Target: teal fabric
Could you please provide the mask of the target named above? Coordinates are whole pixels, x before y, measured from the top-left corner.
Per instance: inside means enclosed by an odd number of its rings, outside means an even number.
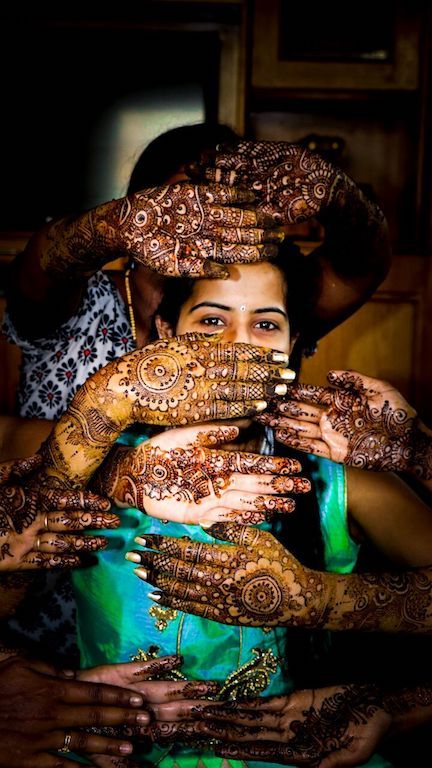
[[[78,641],[81,652],[81,666],[87,667],[110,662],[125,662],[143,652],[148,653],[157,647],[157,655],[180,653],[185,657],[182,672],[189,679],[212,679],[224,684],[229,675],[244,665],[260,665],[260,678],[263,684],[259,694],[270,696],[289,692],[293,688],[285,655],[285,628],[270,629],[231,627],[180,612],[173,618],[147,596],[154,588],[135,576],[132,564],[123,559],[126,552],[137,547],[134,536],[156,533],[179,537],[187,535],[196,540],[208,542],[216,541],[200,527],[163,522],[144,515],[136,509],[118,510],[121,518],[121,529],[104,532],[110,540],[108,549],[98,554],[98,566],[73,571],[73,580],[77,604]],[[343,468],[325,460],[311,456],[325,543],[326,567],[331,570],[346,572],[354,567],[358,548],[350,538],[347,529],[345,479]],[[144,758],[163,768],[220,768],[228,763],[213,754],[176,746],[165,749],[155,746],[152,753]],[[250,768],[272,768],[273,763],[249,762]],[[258,660],[260,656],[277,662],[272,670]],[[146,437],[123,436],[122,442],[135,443]],[[390,763],[369,761],[368,766],[385,768]],[[242,761],[228,761],[233,768],[244,766]],[[263,526],[277,533],[277,526]]]

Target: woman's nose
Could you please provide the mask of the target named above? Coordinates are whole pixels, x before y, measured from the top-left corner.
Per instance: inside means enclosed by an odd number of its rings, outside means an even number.
[[[238,326],[233,325],[232,327],[226,329],[223,335],[224,341],[240,343],[253,343],[252,336],[250,329],[244,327]]]

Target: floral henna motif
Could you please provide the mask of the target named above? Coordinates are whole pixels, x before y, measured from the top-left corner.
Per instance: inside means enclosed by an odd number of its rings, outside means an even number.
[[[62,220],[51,225],[48,231],[48,245],[43,256],[42,267],[48,271],[63,274],[80,272],[87,274],[96,270],[118,253],[129,253],[135,260],[160,273],[169,276],[225,276],[225,269],[215,262],[250,262],[277,253],[273,243],[281,239],[278,232],[265,232],[261,226],[268,226],[269,222],[264,215],[253,210],[245,210],[235,206],[255,201],[252,192],[219,185],[196,186],[186,181],[169,186],[156,187],[101,205],[72,221]]]
[[[268,394],[273,393],[276,385],[281,380],[280,353],[244,344],[223,343],[205,336],[187,334],[181,337],[157,342],[114,361],[90,377],[79,391],[43,447],[45,465],[42,477],[50,476],[59,484],[66,487],[82,487],[100,464],[121,432],[132,423],[139,422],[170,426],[251,415],[261,408]]]

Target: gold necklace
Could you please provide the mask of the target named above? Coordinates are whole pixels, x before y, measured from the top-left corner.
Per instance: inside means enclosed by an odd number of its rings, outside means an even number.
[[[127,300],[129,318],[133,340],[137,345],[137,338],[135,317],[132,302],[132,298],[130,284],[130,279],[129,277],[131,270],[129,267],[125,272],[124,281],[125,279],[125,289]]]

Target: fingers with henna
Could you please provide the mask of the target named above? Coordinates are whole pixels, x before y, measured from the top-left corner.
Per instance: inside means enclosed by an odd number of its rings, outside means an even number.
[[[54,532],[73,531],[79,531],[87,528],[104,529],[116,529],[120,524],[120,519],[117,515],[107,512],[72,512],[68,514],[63,511],[48,513],[45,518],[44,529]]]
[[[106,548],[108,542],[106,538],[101,536],[85,536],[62,534],[56,536],[50,531],[39,536],[38,543],[38,551],[46,553],[81,552],[89,552],[98,551]]]
[[[43,488],[40,492],[40,499],[43,510],[48,512],[55,511],[85,511],[98,513],[99,512],[108,512],[111,505],[109,500],[91,492],[87,491],[84,492],[75,490],[61,490],[54,488]]]
[[[290,429],[275,429],[275,437],[278,442],[299,450],[326,458],[330,458],[330,452],[328,446],[324,441],[317,439],[300,438],[298,434]]]
[[[81,564],[80,558],[76,555],[49,553],[41,552],[37,550],[33,550],[24,557],[20,565],[20,570],[48,569],[63,568],[61,569],[77,567]]]
[[[281,494],[292,493],[297,494],[310,492],[311,488],[310,481],[306,478],[302,477],[273,474],[252,474],[232,473],[228,489],[243,491],[253,494]]]
[[[270,408],[267,412],[259,415],[257,420],[266,425],[271,427],[286,426],[286,421],[294,420],[298,423],[303,422],[318,424],[321,418],[325,412],[322,408],[302,402],[298,402],[291,400],[285,400],[274,405],[276,406]]]
[[[293,372],[288,368],[279,366],[275,363],[241,359],[233,361],[217,361],[208,366],[207,377],[210,381],[215,381],[219,380],[221,384],[225,381],[235,380],[235,381],[252,384],[258,381],[265,382],[279,383],[292,380]]]

